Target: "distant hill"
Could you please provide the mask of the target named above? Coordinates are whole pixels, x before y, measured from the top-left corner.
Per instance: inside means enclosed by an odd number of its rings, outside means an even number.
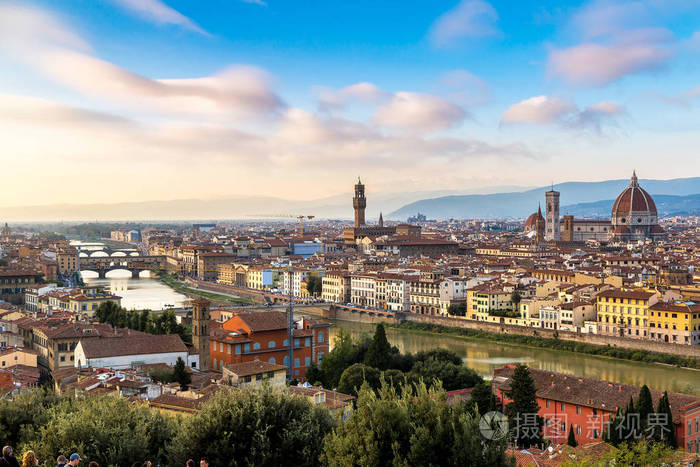
[[[686,196],[662,195],[654,195],[654,199],[658,212],[660,216],[673,216],[700,215],[700,193]],[[562,215],[569,214],[578,217],[599,218],[597,217],[606,218],[610,217],[614,199],[606,200],[589,203],[580,203],[562,207],[561,210]]]
[[[456,218],[491,218],[524,217],[536,211],[539,202],[544,206],[545,194],[551,187],[547,186],[525,191],[476,195],[467,195],[445,196],[412,202],[388,214],[384,218],[403,219],[420,212],[431,218],[443,219]],[[622,179],[597,182],[568,182],[554,185],[555,189],[561,193],[560,204],[567,207],[589,203],[608,202],[600,200],[614,200],[625,187],[629,185],[629,179]],[[639,184],[656,199],[660,195],[671,195],[683,197],[700,193],[700,177],[665,180],[641,179]],[[690,199],[683,202],[684,209],[696,209],[700,204],[697,200]],[[601,217],[609,217],[611,208],[605,211],[601,205],[589,208],[593,211],[599,212]],[[669,212],[676,209],[674,205],[670,205]],[[657,200],[657,207],[661,208]]]
[[[83,221],[194,220],[244,219],[265,218],[281,214],[292,215],[313,215],[319,218],[352,219],[353,215],[352,204],[353,188],[352,183],[347,186],[346,193],[308,201],[259,196],[255,197],[234,197],[214,200],[186,199],[113,203],[67,204],[55,204],[28,206],[16,206],[0,207],[0,222],[35,221]],[[367,185],[367,218],[370,223],[378,218],[380,211],[385,214],[411,202],[422,199],[448,195],[475,193],[473,189],[408,192],[378,193],[373,191],[378,187]],[[501,186],[489,188],[490,192],[509,190],[524,190],[532,187]]]

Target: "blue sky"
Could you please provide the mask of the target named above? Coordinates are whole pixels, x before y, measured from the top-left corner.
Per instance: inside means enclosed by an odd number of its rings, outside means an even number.
[[[90,201],[115,202],[142,199],[207,198],[244,194],[308,199],[345,192],[358,172],[377,191],[465,189],[503,185],[536,185],[556,181],[626,178],[634,167],[643,179],[699,175],[698,140],[700,85],[700,0],[489,2],[482,0],[416,2],[396,1],[281,1],[71,0],[5,2],[0,8],[0,135],[6,143],[0,162],[13,164],[16,174],[3,195],[5,205]],[[106,185],[93,175],[102,172],[126,176],[133,188]]]

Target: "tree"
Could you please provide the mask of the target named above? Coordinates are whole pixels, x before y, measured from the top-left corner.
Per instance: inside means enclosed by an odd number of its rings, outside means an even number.
[[[383,323],[379,323],[376,328],[372,341],[368,349],[364,359],[364,363],[369,366],[382,370],[386,370],[390,364],[391,354],[391,346],[388,341]]]
[[[342,374],[337,388],[338,392],[354,395],[357,395],[357,392],[365,381],[372,388],[378,388],[380,384],[380,372],[375,368],[362,364],[358,363],[352,365],[345,370]]]
[[[511,297],[511,302],[513,303],[515,311],[519,310],[519,305],[522,300],[522,298],[518,290],[517,289],[512,292]]]
[[[207,456],[211,465],[225,466],[274,465],[290,465],[309,466],[318,465],[324,437],[333,429],[333,419],[325,408],[312,406],[306,398],[293,396],[265,387],[259,390],[238,391],[228,388],[222,388],[202,407],[200,412],[185,419],[180,429],[170,445],[170,457],[166,465],[184,465],[189,458],[197,459]]]
[[[436,380],[440,381],[445,389],[449,391],[453,390],[469,388],[483,382],[483,379],[473,370],[461,364],[457,365],[453,363],[434,359],[430,359],[422,361],[417,361],[409,374],[416,379],[422,378],[428,385]]]
[[[668,395],[666,390],[663,395],[659,400],[657,407],[656,413],[661,416],[661,420],[665,422],[663,429],[657,431],[657,439],[675,450],[678,447],[675,432],[675,428],[672,417]]]
[[[482,436],[478,428],[479,418],[471,405],[461,403],[452,408],[446,401],[445,392],[437,385],[428,389],[422,382],[415,386],[405,385],[399,390],[385,383],[376,393],[366,384],[361,388],[354,413],[347,422],[339,425],[325,440],[322,457],[322,461],[331,467],[342,466],[478,465],[501,466],[511,464],[505,453],[505,439],[489,441]]]
[[[463,302],[462,303],[458,303],[452,304],[448,307],[448,314],[452,316],[465,316],[467,309],[466,304],[467,303]]]
[[[510,391],[509,396],[512,401],[506,407],[506,414],[512,421],[517,421],[515,436],[517,445],[525,448],[542,443],[541,430],[543,423],[542,418],[537,415],[539,411],[536,396],[536,389],[534,383],[527,366],[520,364],[516,366],[510,381]]]
[[[309,366],[307,367],[305,376],[308,381],[312,384],[316,384],[318,383],[323,384],[323,373],[315,363],[311,362]]]
[[[47,411],[48,419],[44,424],[24,433],[23,440],[19,446],[21,452],[32,448],[40,459],[50,459],[62,452],[78,452],[80,455],[104,465],[130,465],[134,459],[151,458],[155,463],[169,464],[165,453],[167,444],[175,434],[176,424],[173,419],[151,410],[143,404],[134,405],[125,398],[106,396],[80,399],[65,397],[53,408]]]
[[[60,401],[52,388],[40,389],[24,392],[12,399],[0,398],[0,433],[2,433],[3,443],[14,446],[18,445],[22,434],[27,428],[41,426],[47,422],[49,415],[49,411]]]
[[[183,391],[187,389],[188,386],[191,382],[191,375],[186,369],[185,363],[181,357],[178,357],[173,369],[173,380],[179,383]]]
[[[576,440],[575,434],[574,431],[573,424],[570,424],[570,428],[568,436],[567,444],[572,447],[576,447],[578,444]]]
[[[643,385],[640,390],[640,391],[635,407],[635,411],[639,416],[642,431],[645,431],[647,429],[649,416],[654,410],[653,406],[652,397],[649,389],[647,385]]]
[[[358,357],[359,352],[355,343],[349,333],[341,327],[334,339],[334,346],[332,351],[324,357],[321,363],[320,368],[322,376],[320,380],[326,388],[334,388],[338,386],[342,373],[351,365],[359,362]]]
[[[483,382],[474,386],[471,392],[471,401],[476,404],[479,414],[483,415],[488,412],[496,410],[496,400],[490,385],[489,383]]]

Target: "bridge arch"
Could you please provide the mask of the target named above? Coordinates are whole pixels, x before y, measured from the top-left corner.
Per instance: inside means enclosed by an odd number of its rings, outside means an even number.
[[[109,255],[107,252],[100,250],[99,250],[91,253],[90,252],[90,257],[96,258],[99,257],[109,257]]]
[[[126,257],[127,255],[125,252],[121,251],[116,251],[110,254],[111,257]]]

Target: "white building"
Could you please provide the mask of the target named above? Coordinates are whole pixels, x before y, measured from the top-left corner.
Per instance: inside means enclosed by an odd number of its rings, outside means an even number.
[[[74,351],[75,367],[87,367],[100,368],[123,369],[145,364],[164,363],[173,367],[180,357],[188,366],[192,366],[192,359],[179,335],[173,334],[169,335],[143,335],[90,339],[80,340]]]
[[[353,274],[351,277],[351,303],[359,306],[376,307],[376,275],[360,274]]]

